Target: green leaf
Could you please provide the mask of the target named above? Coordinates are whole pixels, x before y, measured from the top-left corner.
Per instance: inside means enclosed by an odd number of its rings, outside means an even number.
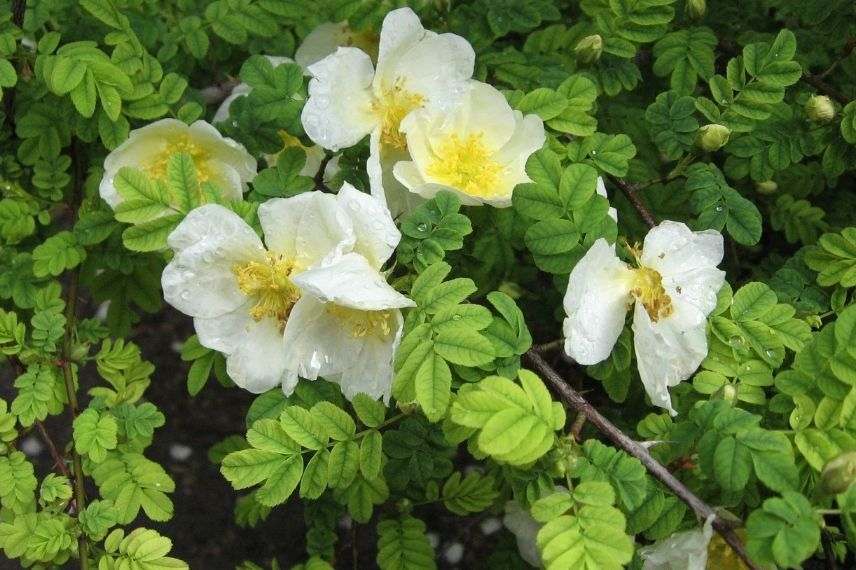
[[[7,456],[0,456],[0,503],[5,509],[9,509],[12,513],[23,514],[31,509],[35,501],[34,493],[37,483],[34,473],[33,466],[22,452],[14,451]]]
[[[460,472],[455,472],[444,483],[441,494],[445,507],[450,511],[462,516],[483,511],[493,504],[499,495],[494,479],[489,476],[485,476],[477,472],[471,472],[464,478]]]
[[[445,329],[436,336],[434,343],[434,349],[439,356],[452,363],[467,366],[478,366],[489,363],[494,357],[494,349],[490,342],[481,334],[464,328]]]
[[[353,438],[356,431],[355,423],[349,414],[331,402],[322,401],[314,405],[310,411],[312,415],[320,423],[322,428],[330,438],[339,441],[344,441]]]
[[[377,428],[382,424],[385,418],[386,410],[385,406],[380,402],[363,393],[359,393],[354,396],[351,403],[358,417],[365,426],[372,428]]]
[[[74,233],[67,231],[62,231],[47,239],[33,250],[33,272],[38,277],[44,277],[49,275],[56,276],[79,265],[86,257],[85,249],[78,244]]]
[[[174,214],[157,218],[147,222],[129,227],[123,232],[122,236],[125,247],[133,251],[142,252],[147,252],[158,251],[166,248],[167,244],[167,238],[183,219],[183,215],[179,214]]]
[[[328,483],[330,487],[337,488],[346,488],[353,482],[360,466],[360,447],[353,441],[338,441],[333,447],[329,457],[328,472]]]
[[[297,406],[289,406],[282,413],[280,421],[286,433],[295,441],[303,447],[308,449],[319,450],[327,446],[328,438],[323,425],[314,415],[304,408]]]
[[[377,554],[377,562],[380,570],[434,570],[436,566],[433,549],[426,534],[426,526],[422,521],[409,515],[405,515],[399,519],[387,519],[380,522],[377,526],[378,537]]]
[[[360,470],[367,479],[374,479],[378,477],[380,473],[383,459],[382,454],[382,438],[380,432],[371,429],[362,439],[360,446],[360,456],[359,460]]]
[[[86,455],[95,463],[99,463],[106,459],[107,451],[115,448],[118,442],[117,437],[118,425],[115,418],[107,413],[101,414],[97,410],[88,408],[73,421],[73,433],[75,449],[78,453]]]
[[[440,420],[444,416],[450,400],[451,394],[452,375],[447,363],[438,352],[427,356],[417,370],[414,378],[415,386],[415,401],[419,403],[428,419],[433,422]],[[439,345],[434,345],[435,351],[439,349]]]
[[[794,492],[784,492],[781,498],[775,497],[765,500],[761,507],[750,514],[746,522],[747,536],[747,550],[753,559],[762,564],[777,565],[781,567],[797,567],[818,549],[820,542],[820,533],[819,520],[810,503],[804,496]]]

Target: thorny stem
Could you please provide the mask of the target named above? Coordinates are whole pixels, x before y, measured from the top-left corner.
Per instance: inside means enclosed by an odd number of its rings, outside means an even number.
[[[73,344],[73,336],[76,325],[77,313],[77,303],[79,280],[79,271],[76,269],[71,272],[66,295],[66,325],[61,354],[60,365],[63,375],[69,407],[69,411],[72,422],[76,419],[79,409],[71,359]],[[70,201],[75,218],[81,200],[85,173],[85,166],[79,151],[76,138],[72,142],[70,154],[74,165],[74,179]],[[78,514],[86,507],[85,480],[83,475],[81,458],[72,444],[71,451],[74,475],[74,488]],[[88,543],[85,535],[81,534],[78,543],[78,551],[81,570],[89,570]]]
[[[650,454],[647,449],[625,434],[593,407],[580,393],[575,390],[548,364],[537,350],[529,350],[525,356],[531,364],[548,383],[564,402],[582,415],[617,446],[639,460],[649,472],[692,509],[700,519],[705,520],[712,515],[714,516],[712,526],[724,539],[751,570],[760,570],[759,566],[750,559],[741,540],[734,531],[729,522],[719,517],[713,509],[699,498]]]
[[[38,430],[43,440],[46,444],[49,450],[49,452],[54,462],[54,469],[58,469],[62,474],[70,480],[72,480],[72,477],[65,463],[65,460],[58,450],[58,449],[41,421],[37,421],[36,424]]]
[[[654,228],[657,224],[656,219],[646,206],[642,203],[637,194],[638,187],[613,176],[608,176],[611,182],[621,189],[629,201],[649,228]]]

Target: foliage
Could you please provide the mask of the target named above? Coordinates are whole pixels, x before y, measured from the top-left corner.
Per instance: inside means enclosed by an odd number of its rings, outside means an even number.
[[[429,31],[459,34],[476,50],[474,78],[497,87],[514,110],[543,122],[547,140],[529,156],[507,207],[474,206],[453,191],[435,189],[394,220],[402,235],[391,259],[378,269],[393,288],[413,301],[395,338],[392,385],[384,398],[342,393],[335,374],[257,393],[242,425],[210,449],[209,457],[236,492],[235,525],[256,528],[290,500],[304,503],[306,560],[293,568],[324,570],[347,561],[338,539],[340,518],[374,527],[376,564],[383,570],[438,567],[430,537],[437,512],[476,522],[515,502],[539,529],[531,538],[544,568],[640,568],[640,548],[699,525],[695,513],[629,454],[579,416],[526,355],[561,336],[568,276],[595,242],[604,238],[627,261],[638,255],[648,216],[723,234],[726,278],[706,325],[705,356],[687,381],[670,388],[676,416],[653,411],[640,383],[630,325],[625,325],[609,358],[589,367],[552,357],[563,379],[627,435],[643,442],[686,488],[738,524],[750,556],[763,567],[807,567],[831,556],[844,568],[856,547],[856,197],[856,10],[852,2],[653,0],[415,0],[408,3]],[[385,0],[11,1],[0,3],[0,360],[6,381],[0,401],[0,551],[25,568],[175,569],[189,566],[174,556],[167,523],[178,509],[174,476],[148,452],[166,418],[153,402],[160,383],[186,382],[188,408],[204,389],[238,390],[225,346],[206,345],[204,332],[182,340],[187,380],[158,373],[149,350],[133,340],[143,318],[181,319],[162,309],[164,267],[174,259],[169,236],[198,207],[214,204],[234,212],[260,234],[259,204],[312,192],[338,193],[343,181],[376,195],[369,137],[344,150],[315,147],[300,117],[309,98],[319,96],[297,51],[320,23],[345,22],[341,43],[366,49],[376,59],[383,17],[406,2]],[[226,193],[231,177],[202,163],[228,160],[185,144],[152,161],[107,166],[143,127],[161,119],[212,122],[218,105],[232,91],[236,96],[215,129],[259,163],[234,197]],[[56,464],[41,470],[22,452],[26,434],[50,439]],[[499,569],[524,565],[506,530],[484,563]],[[119,202],[107,204],[99,187],[110,182]],[[303,248],[325,228],[314,219]]]

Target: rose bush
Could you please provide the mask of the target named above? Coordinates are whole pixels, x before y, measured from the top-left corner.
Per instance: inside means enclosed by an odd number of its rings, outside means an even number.
[[[373,527],[374,559],[381,570],[436,568],[440,562],[429,539],[430,509],[443,509],[469,521],[501,517],[506,527],[491,540],[485,568],[837,568],[852,564],[856,539],[856,105],[856,6],[847,0],[722,2],[709,10],[704,0],[413,0],[178,0],[174,2],[11,0],[0,11],[0,85],[3,103],[0,174],[0,350],[4,372],[0,404],[0,550],[24,568],[187,569],[160,525],[175,513],[172,475],[146,454],[167,419],[149,399],[165,383],[185,382],[155,369],[173,354],[153,354],[135,333],[143,315],[194,327],[183,343],[188,409],[210,382],[254,394],[245,425],[210,451],[236,496],[236,524],[255,526],[288,501],[303,501],[309,523],[305,554],[282,542],[283,559],[309,570],[359,565],[337,546],[339,519]],[[32,431],[47,443],[54,465],[38,469],[21,444]],[[279,569],[278,560],[227,560],[226,567]],[[52,416],[65,417],[66,431],[52,433],[44,424]]]

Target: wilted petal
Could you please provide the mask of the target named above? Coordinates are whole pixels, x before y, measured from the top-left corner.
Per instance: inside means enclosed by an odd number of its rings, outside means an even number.
[[[598,363],[608,357],[623,328],[628,306],[631,299],[629,292],[633,273],[616,255],[614,249],[605,239],[598,239],[571,272],[567,291],[564,298],[564,306],[567,316],[563,326],[566,353],[580,363],[588,365]]]

